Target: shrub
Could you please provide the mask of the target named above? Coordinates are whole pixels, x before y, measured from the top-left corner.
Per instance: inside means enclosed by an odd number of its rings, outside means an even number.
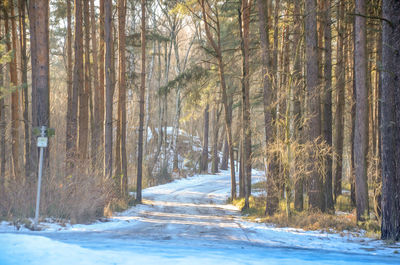
[[[53,174],[43,179],[42,186],[40,209],[40,217],[50,217],[63,220],[65,219],[69,220],[73,223],[83,223],[91,221],[104,215],[104,209],[111,201],[113,197],[112,181],[104,181],[90,174],[84,173],[65,177]],[[22,183],[18,183],[14,181],[8,181],[4,191],[0,196],[0,214],[8,220],[13,220],[33,217],[35,213],[36,193],[37,184],[29,182]]]

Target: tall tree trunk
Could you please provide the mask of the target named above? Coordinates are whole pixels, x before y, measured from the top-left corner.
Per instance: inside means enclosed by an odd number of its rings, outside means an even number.
[[[66,130],[66,174],[71,174],[70,170],[73,157],[72,156],[72,151],[73,146],[72,139],[72,132],[73,134],[72,127],[73,123],[72,116],[72,103],[73,99],[72,80],[72,28],[71,30],[72,25],[71,4],[71,0],[67,0],[67,70],[67,107]]]
[[[104,163],[105,177],[111,179],[113,175],[113,166],[112,162],[113,154],[112,149],[113,131],[112,133],[113,125],[112,121],[113,117],[113,94],[112,65],[112,11],[112,0],[104,0],[104,11],[105,17],[104,21],[105,49],[105,63],[104,67],[105,71],[106,91],[106,105],[105,126],[104,145],[105,143],[104,154]]]
[[[249,198],[251,194],[251,167],[252,169],[251,160],[251,135],[250,112],[250,94],[249,65],[249,37],[250,17],[252,2],[251,0],[241,0],[241,8],[239,13],[240,29],[241,40],[242,62],[242,122],[242,129],[244,169],[245,191],[245,203],[244,208],[249,208]]]
[[[158,97],[158,130],[157,145],[157,149],[154,156],[152,160],[149,164],[147,168],[147,173],[150,178],[152,177],[152,173],[155,165],[156,165],[159,156],[161,152],[161,149],[163,141],[163,127],[162,129],[163,121],[163,111],[162,96],[159,92]],[[158,65],[157,70],[157,92],[161,86],[161,46],[159,41],[158,40],[157,47],[157,61]]]
[[[272,93],[273,93],[272,87],[270,65],[270,54],[269,31],[269,15],[268,11],[269,1],[267,3],[262,0],[257,0],[259,20],[259,27],[262,55],[262,67],[263,89],[263,104],[265,136],[265,149],[267,149],[269,144],[273,141],[273,127],[272,123],[273,117],[271,108],[273,97]],[[274,163],[275,163],[273,156],[267,158],[266,172],[267,182],[267,200],[265,214],[272,215],[277,210],[279,201],[277,183],[272,173],[275,169]]]
[[[100,105],[104,103],[100,101],[101,96],[104,92],[100,85],[99,79],[98,54],[97,40],[96,29],[95,11],[94,6],[94,0],[90,0],[91,39],[92,41],[92,55],[93,63],[92,67],[93,83],[93,92],[94,98],[92,124],[91,149],[92,168],[102,172],[99,168],[102,164],[98,162],[100,159],[100,152],[102,144],[102,114]]]
[[[354,148],[355,180],[357,214],[357,221],[361,221],[369,218],[368,188],[367,181],[367,164],[368,142],[368,94],[367,75],[366,32],[366,20],[364,16],[366,15],[366,4],[365,0],[356,0],[356,7],[355,12],[360,15],[355,16],[355,26],[354,30],[355,36],[354,65],[356,98],[355,115],[355,128],[353,144]]]
[[[331,4],[329,0],[324,0],[325,4],[323,12],[324,12],[324,42],[325,46],[324,48],[325,52],[324,73],[325,78],[324,103],[323,133],[324,139],[326,143],[329,147],[332,147],[332,61],[331,32]],[[334,205],[332,193],[332,156],[328,155],[326,158],[325,169],[325,199],[326,209],[333,211],[334,209]]]
[[[75,38],[74,42],[75,58],[73,74],[72,94],[71,107],[71,121],[70,131],[67,131],[67,156],[69,165],[68,166],[68,175],[72,173],[73,168],[76,161],[77,150],[78,116],[78,101],[80,92],[83,90],[83,49],[82,12],[82,4],[81,0],[75,0]]]
[[[355,207],[356,206],[355,183],[355,173],[354,150],[354,144],[353,144],[355,128],[355,108],[356,94],[355,87],[354,60],[353,56],[354,52],[354,38],[349,37],[354,31],[354,25],[350,23],[347,23],[346,26],[347,35],[347,39],[345,49],[346,53],[345,60],[347,66],[348,64],[346,80],[346,84],[348,84],[347,91],[349,94],[348,101],[350,102],[351,120],[351,126],[349,143],[351,147],[350,157],[350,161],[348,161],[350,165],[350,193],[351,205]]]
[[[212,155],[212,165],[211,170],[212,174],[216,174],[218,172],[219,158],[218,140],[219,138],[219,122],[221,110],[220,109],[220,104],[216,103],[213,112],[212,116],[213,118],[212,125],[213,123],[213,136]]]
[[[144,115],[145,95],[146,75],[145,70],[146,72],[146,40],[145,36],[146,32],[146,9],[145,0],[141,0],[141,10],[142,14],[141,19],[141,84],[140,88],[139,109],[139,125],[138,148],[137,183],[137,194],[136,201],[140,204],[142,201],[142,175],[143,153],[143,145]]]
[[[122,197],[127,197],[127,166],[126,143],[126,80],[125,76],[126,66],[125,52],[126,42],[125,36],[126,14],[126,0],[118,0],[118,37],[119,41],[118,43],[119,65],[119,90],[118,113],[118,119],[119,123],[118,125],[120,133],[120,143],[119,148],[121,149],[116,151],[120,153],[119,157],[121,158],[119,167],[121,171],[117,175],[118,182],[120,190],[119,192]]]
[[[306,52],[306,75],[308,104],[308,115],[310,120],[309,124],[308,139],[313,144],[321,135],[320,100],[319,90],[318,69],[317,34],[317,25],[316,12],[317,6],[315,0],[306,0],[305,5],[305,10],[307,13],[305,19],[305,30]],[[317,168],[312,168],[309,184],[308,194],[309,192],[309,208],[324,211],[324,201],[322,189],[323,187],[322,179],[318,172]]]
[[[303,143],[302,130],[303,126],[301,109],[303,81],[301,59],[302,53],[302,43],[303,43],[301,23],[295,22],[294,29],[293,55],[294,59],[292,83],[291,93],[292,111],[290,129],[290,137],[293,141],[297,141],[299,144]],[[294,205],[296,211],[303,211],[303,173],[298,174],[296,164],[297,155],[293,154],[291,159],[293,160],[290,166],[290,178],[294,180]],[[300,1],[293,0],[294,4],[295,13],[299,18],[302,11],[302,7]]]
[[[203,140],[203,144],[201,160],[200,167],[200,172],[205,173],[209,172],[208,171],[208,153],[209,127],[209,104],[207,104],[205,109],[204,112],[204,123]]]
[[[31,75],[32,84],[31,93],[31,115],[32,127],[34,127],[37,121],[38,110],[37,107],[37,83],[36,85],[37,77],[37,65],[38,61],[37,57],[38,51],[37,53],[36,27],[35,23],[29,23],[30,28],[29,30],[30,34],[31,68],[32,68]],[[30,170],[29,183],[33,184],[37,177],[36,175],[38,162],[38,149],[36,145],[37,141],[37,137],[32,132],[31,136],[30,155],[31,155],[30,164]],[[36,21],[36,10],[37,4],[34,0],[29,2],[28,10],[29,22]]]
[[[6,132],[5,111],[4,96],[3,92],[0,92],[0,191],[3,192],[5,180],[6,160]],[[0,87],[3,87],[4,81],[3,71],[3,67],[0,67]],[[1,24],[0,22],[0,37],[2,37],[2,33]]]
[[[90,34],[89,11],[89,1],[84,1],[83,9],[84,30],[83,37],[84,35],[84,86],[79,87],[81,88],[79,95],[79,139],[78,143],[79,149],[79,154],[80,164],[84,163],[82,169],[86,167],[88,145],[89,127],[89,92],[91,89],[91,80],[90,57]]]
[[[20,104],[18,84],[17,61],[17,45],[18,41],[16,21],[13,1],[10,1],[11,17],[11,22],[12,48],[14,51],[14,56],[12,62],[13,67],[10,66],[11,83],[17,87],[14,92],[13,90],[12,97],[11,107],[12,111],[11,113],[12,119],[12,147],[13,165],[14,177],[20,181],[23,180],[21,173],[19,158],[19,151],[20,141],[19,137],[20,117]]]
[[[16,30],[16,26],[14,14],[14,10],[13,1],[10,1],[4,9],[5,25],[5,32],[7,40],[7,51],[13,51],[14,55],[9,63],[10,81],[13,91],[11,95],[11,132],[12,162],[13,176],[15,180],[21,181],[21,174],[19,164],[19,101],[18,81],[16,53],[17,37]],[[11,22],[11,33],[9,27],[9,22]],[[8,38],[11,35],[12,39]]]
[[[336,132],[334,144],[335,152],[335,164],[334,187],[334,197],[336,202],[337,197],[342,194],[342,166],[343,156],[344,118],[345,92],[345,81],[344,58],[344,36],[345,32],[344,27],[344,4],[341,0],[337,8],[338,37],[337,42],[336,61],[337,61],[335,73],[336,85],[336,97],[335,128]]]
[[[398,163],[400,156],[399,146],[400,142],[399,129],[400,131],[400,98],[399,100],[400,89],[398,83],[400,79],[400,67],[399,63],[400,59],[400,23],[399,19],[400,7],[400,2],[395,0],[383,0],[383,20],[382,47],[382,61],[381,82],[382,86],[381,101],[381,141],[382,163],[382,215],[381,238],[388,240],[400,240],[400,200],[399,196],[400,186],[400,169]]]
[[[100,26],[99,31],[99,66],[98,71],[99,69],[99,79],[98,102],[94,104],[98,107],[98,122],[99,130],[98,128],[99,136],[99,140],[98,147],[101,148],[97,151],[100,159],[104,160],[105,140],[105,89],[105,55],[105,17],[104,0],[100,0],[100,11],[99,22]],[[98,163],[99,172],[104,172],[104,163]]]
[[[374,171],[373,169],[374,180],[373,184],[374,186],[373,193],[374,211],[376,216],[381,220],[382,213],[381,208],[382,188],[380,184],[382,181],[381,166],[381,162],[380,135],[380,99],[379,101],[381,87],[380,84],[380,75],[379,71],[375,71],[374,76],[374,88],[372,92],[372,108],[371,112],[373,133],[372,134],[372,153],[374,160]],[[377,32],[374,34],[375,44],[374,43],[375,51],[375,64],[373,67],[377,68],[381,65],[382,55],[382,36],[381,32]],[[376,14],[380,16],[380,13]]]
[[[164,154],[161,168],[166,168],[167,166],[168,155],[167,152],[167,142],[168,133],[167,135],[168,115],[168,105],[167,103],[168,93],[163,93],[163,123],[162,125],[164,129],[163,138],[163,154]],[[167,85],[169,80],[169,74],[171,63],[171,57],[173,44],[171,40],[170,42],[170,46],[168,48],[168,42],[165,43],[165,53],[164,60],[165,64],[164,75],[164,85]],[[172,35],[171,38],[172,40]]]
[[[49,0],[32,0],[29,2],[31,34],[31,49],[34,48],[34,54],[31,58],[32,70],[32,117],[33,127],[45,126],[50,127],[49,96],[49,46]],[[46,175],[49,163],[49,148],[46,148],[44,152],[44,167],[43,171]],[[32,143],[34,152],[37,152],[36,141]]]
[[[178,142],[180,125],[181,103],[181,85],[182,84],[178,83],[176,94],[175,116],[173,132],[173,138],[172,140],[174,156],[173,159],[173,171],[178,170]],[[175,59],[176,61],[177,75],[180,75],[184,69],[182,69],[180,60],[178,43],[177,40],[177,36],[175,32],[173,32],[173,38],[172,40],[174,48]]]
[[[146,95],[146,112],[145,122],[144,129],[145,127],[144,134],[144,155],[147,156],[149,152],[148,143],[149,145],[150,141],[148,141],[148,131],[149,127],[152,132],[153,132],[154,125],[152,125],[150,120],[151,106],[151,88],[153,87],[151,84],[155,67],[156,45],[157,41],[153,39],[152,44],[152,54],[149,67],[149,72],[147,76],[148,92]],[[156,13],[151,10],[152,16],[153,30],[156,31],[157,29],[157,24]]]
[[[279,35],[279,21],[280,13],[279,15],[280,9],[280,0],[275,0],[274,7],[274,12],[273,16],[274,20],[273,23],[274,28],[273,37],[273,46],[272,63],[273,64],[269,66],[272,68],[272,74],[278,85],[278,82],[279,78],[278,77],[278,56],[279,38],[278,33]]]
[[[244,158],[243,151],[243,140],[240,136],[240,140],[237,157],[237,162],[239,165],[239,198],[244,198],[245,196],[245,192],[244,173],[244,161],[243,156]]]
[[[30,166],[29,168],[30,162],[30,143],[29,120],[29,113],[28,84],[28,62],[26,40],[26,4],[25,0],[18,0],[19,20],[20,43],[21,59],[21,76],[23,99],[24,104],[23,105],[24,134],[25,138],[25,144],[24,148],[25,154],[25,177],[27,180],[29,176]]]
[[[123,16],[122,25],[123,23],[123,34],[124,35],[120,36],[121,46],[120,48],[121,52],[124,56],[120,57],[121,60],[120,65],[120,86],[123,91],[122,92],[120,97],[121,109],[121,123],[122,121],[121,129],[122,127],[121,144],[122,169],[123,179],[121,185],[122,195],[126,198],[128,195],[128,165],[126,145],[127,131],[126,124],[127,126],[126,102],[126,71],[126,58],[125,54],[126,46],[126,36],[125,32],[126,22],[126,0],[124,0]]]

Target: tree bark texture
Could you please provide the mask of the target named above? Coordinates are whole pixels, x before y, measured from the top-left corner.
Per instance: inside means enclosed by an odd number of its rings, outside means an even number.
[[[215,106],[212,111],[212,121],[213,131],[212,158],[212,165],[211,170],[212,174],[216,174],[218,171],[219,158],[218,151],[218,145],[219,125],[219,112],[220,114],[219,108],[219,104],[215,104]]]
[[[273,119],[272,110],[273,92],[271,78],[270,63],[270,44],[268,36],[269,36],[269,15],[268,8],[270,1],[257,0],[258,13],[259,17],[259,27],[262,57],[262,66],[263,88],[263,104],[265,136],[265,149],[273,140]],[[273,157],[267,158],[266,172],[267,184],[266,215],[272,215],[277,210],[279,201],[277,184],[275,177],[272,173],[275,169],[275,161]]]
[[[101,97],[104,97],[104,89],[100,86],[99,75],[99,60],[98,56],[99,56],[97,44],[96,24],[94,4],[94,0],[90,0],[91,39],[92,45],[92,53],[93,63],[92,67],[93,83],[93,92],[94,98],[93,115],[92,119],[93,127],[91,138],[91,150],[92,168],[97,170],[98,172],[102,172],[101,167],[101,163],[97,162],[100,160],[101,162],[101,153],[103,144],[103,123],[104,115],[103,106],[104,102],[101,101]]]
[[[126,46],[125,27],[126,23],[126,0],[118,0],[118,36],[119,72],[119,90],[118,113],[118,126],[120,129],[120,143],[119,150],[117,150],[120,154],[120,166],[119,164],[120,172],[117,176],[119,187],[119,192],[122,197],[127,197],[127,165],[126,142],[126,80],[125,76],[126,66],[125,52]]]
[[[82,168],[86,167],[87,154],[88,148],[89,126],[89,92],[91,89],[91,80],[90,57],[90,34],[89,11],[89,1],[84,1],[83,6],[84,11],[83,14],[84,30],[83,34],[84,38],[84,52],[84,79],[83,85],[80,86],[79,97],[79,137],[78,141],[79,157],[80,163],[84,164]]]
[[[82,4],[81,0],[75,0],[75,38],[74,42],[75,58],[73,72],[72,94],[71,107],[70,126],[67,125],[67,140],[67,173],[68,175],[72,174],[72,171],[76,162],[77,151],[78,117],[78,106],[79,94],[83,89],[83,84],[84,80],[83,75],[83,32],[82,28],[83,24],[82,11]]]
[[[34,50],[34,55],[31,56],[32,62],[32,117],[33,127],[45,126],[50,127],[49,96],[49,78],[50,74],[49,69],[49,26],[48,22],[49,16],[49,0],[32,0],[29,2],[30,8],[31,42],[31,46]],[[44,167],[43,172],[46,174],[49,162],[49,148],[45,148],[43,159],[44,159]],[[34,157],[37,158],[37,148],[35,139],[32,149],[36,154]]]
[[[139,103],[139,127],[138,144],[138,148],[137,183],[137,194],[136,201],[140,203],[142,202],[142,176],[143,154],[143,141],[144,119],[145,111],[144,107],[145,103],[145,95],[146,75],[145,70],[146,72],[146,40],[145,36],[146,32],[146,9],[145,0],[141,0],[141,14],[142,12],[141,21],[141,81]]]
[[[337,61],[335,73],[336,83],[336,102],[335,123],[335,127],[336,133],[334,142],[335,160],[335,164],[334,187],[333,186],[335,202],[338,196],[342,194],[342,170],[343,152],[344,122],[345,91],[345,81],[344,58],[344,36],[345,32],[344,25],[344,3],[341,1],[337,8],[338,34],[337,40],[336,55],[336,61]]]
[[[72,70],[73,72],[72,63],[72,28],[71,30],[72,25],[71,2],[71,0],[67,0],[67,100],[66,135],[66,173],[67,175],[71,174],[70,169],[72,161],[72,151],[73,146],[72,141],[72,132],[73,134],[72,127],[73,122],[72,119],[72,102],[73,98],[72,81]]]
[[[204,112],[204,118],[203,137],[203,144],[201,160],[200,167],[200,172],[208,173],[208,159],[209,131],[209,105],[207,104],[205,109]]]
[[[249,207],[249,198],[251,194],[251,171],[252,167],[251,158],[251,129],[250,106],[250,82],[249,51],[250,42],[249,38],[250,22],[250,18],[252,2],[251,0],[241,0],[241,10],[239,14],[240,28],[241,35],[242,65],[242,128],[244,168],[245,192],[245,203],[244,207],[247,208]]]
[[[27,53],[26,21],[26,0],[18,0],[19,20],[20,43],[21,59],[21,73],[22,91],[23,95],[22,99],[24,104],[23,105],[24,134],[25,142],[24,148],[25,154],[25,178],[28,179],[30,172],[30,141],[29,118],[29,108],[28,85],[28,60]]]
[[[383,23],[382,43],[382,61],[381,82],[381,142],[382,176],[382,214],[381,239],[400,241],[400,169],[398,163],[400,156],[400,152],[399,148],[400,142],[400,89],[399,85],[400,77],[400,23],[399,19],[400,9],[400,2],[395,0],[383,0],[383,18],[386,19]]]
[[[321,125],[319,82],[318,74],[317,29],[317,21],[316,16],[317,6],[315,0],[305,0],[305,10],[306,14],[305,19],[305,31],[306,53],[306,72],[307,94],[308,99],[307,104],[308,110],[308,114],[310,121],[308,125],[308,140],[312,143],[316,143],[321,134]],[[309,197],[309,208],[324,211],[323,181],[319,173],[316,168],[312,168],[311,175],[310,175],[308,191]]]
[[[301,103],[303,100],[303,92],[302,90],[303,86],[302,63],[302,46],[303,42],[302,33],[302,23],[296,23],[294,26],[294,39],[292,51],[295,59],[293,67],[293,76],[291,94],[292,92],[292,107],[293,111],[291,119],[291,123],[290,127],[292,132],[290,136],[293,140],[303,144],[303,136],[302,134],[303,130],[301,107]],[[302,211],[304,198],[303,197],[303,174],[297,174],[296,169],[296,162],[297,156],[293,155],[292,165],[290,167],[290,171],[291,179],[294,179],[294,206],[296,211]],[[302,6],[299,1],[293,0],[294,3],[295,13],[299,18],[302,11]]]
[[[368,96],[367,73],[366,24],[366,20],[364,16],[366,15],[366,0],[356,0],[355,12],[360,15],[355,16],[355,26],[354,30],[355,38],[354,63],[355,85],[355,96],[356,100],[355,105],[355,127],[353,144],[355,177],[357,221],[361,221],[369,218],[368,188],[367,181],[367,164],[368,142]]]
[[[6,131],[5,110],[4,97],[3,93],[0,93],[0,188],[1,192],[3,191],[4,187],[5,180],[6,160]],[[0,87],[2,87],[4,83],[3,68],[4,67],[0,67]],[[0,26],[0,37],[2,34],[1,23]]]
[[[332,39],[331,26],[332,22],[331,17],[331,1],[325,0],[324,11],[324,46],[325,55],[324,68],[325,85],[324,94],[324,116],[323,133],[324,139],[326,143],[329,147],[332,147],[332,50],[331,43]],[[334,211],[334,205],[332,193],[332,155],[329,154],[326,158],[325,169],[325,178],[324,182],[325,190],[324,189],[325,197],[325,206],[327,210]]]
[[[14,14],[14,10],[13,1],[9,1],[2,11],[4,11],[5,23],[5,32],[7,43],[7,51],[13,51],[14,55],[9,63],[10,84],[13,89],[11,96],[11,137],[12,159],[12,175],[15,180],[21,181],[21,174],[19,164],[19,125],[20,121],[19,114],[19,98],[18,83],[16,46],[17,42],[16,26]],[[11,33],[10,30],[10,25],[11,23]]]
[[[112,162],[113,156],[112,146],[113,134],[112,130],[113,126],[113,113],[113,95],[112,64],[112,0],[104,0],[104,21],[105,53],[104,60],[105,62],[104,67],[105,71],[106,91],[106,98],[105,96],[106,104],[105,127],[104,142],[105,146],[104,151],[104,165],[105,177],[111,179],[113,175],[113,166]]]

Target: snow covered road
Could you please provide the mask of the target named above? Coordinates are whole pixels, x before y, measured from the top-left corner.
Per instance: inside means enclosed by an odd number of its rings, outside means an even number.
[[[17,231],[4,223],[0,227],[0,264],[191,264],[322,264],[400,264],[399,245],[389,246],[380,241],[357,237],[306,231],[286,228],[277,228],[263,224],[247,222],[241,218],[240,213],[235,207],[225,204],[229,193],[230,181],[229,172],[223,172],[217,175],[200,175],[175,181],[168,184],[146,189],[143,194],[144,204],[133,207],[122,213],[116,215],[107,222],[99,222],[89,225],[77,225],[62,227],[50,224],[42,224],[44,230],[40,232],[32,232],[28,230]],[[255,172],[255,178],[262,177]]]

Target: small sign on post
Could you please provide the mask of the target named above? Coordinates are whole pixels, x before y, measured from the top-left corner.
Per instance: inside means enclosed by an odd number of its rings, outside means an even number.
[[[40,130],[40,137],[37,138],[37,145],[40,149],[39,163],[38,172],[38,185],[37,192],[36,207],[34,223],[34,229],[36,230],[37,228],[39,215],[40,203],[41,182],[42,177],[43,161],[43,154],[44,150],[48,145],[48,137],[46,137],[46,126],[42,126]]]
[[[48,138],[46,137],[38,137],[37,140],[37,147],[42,148],[46,148],[48,144]]]

